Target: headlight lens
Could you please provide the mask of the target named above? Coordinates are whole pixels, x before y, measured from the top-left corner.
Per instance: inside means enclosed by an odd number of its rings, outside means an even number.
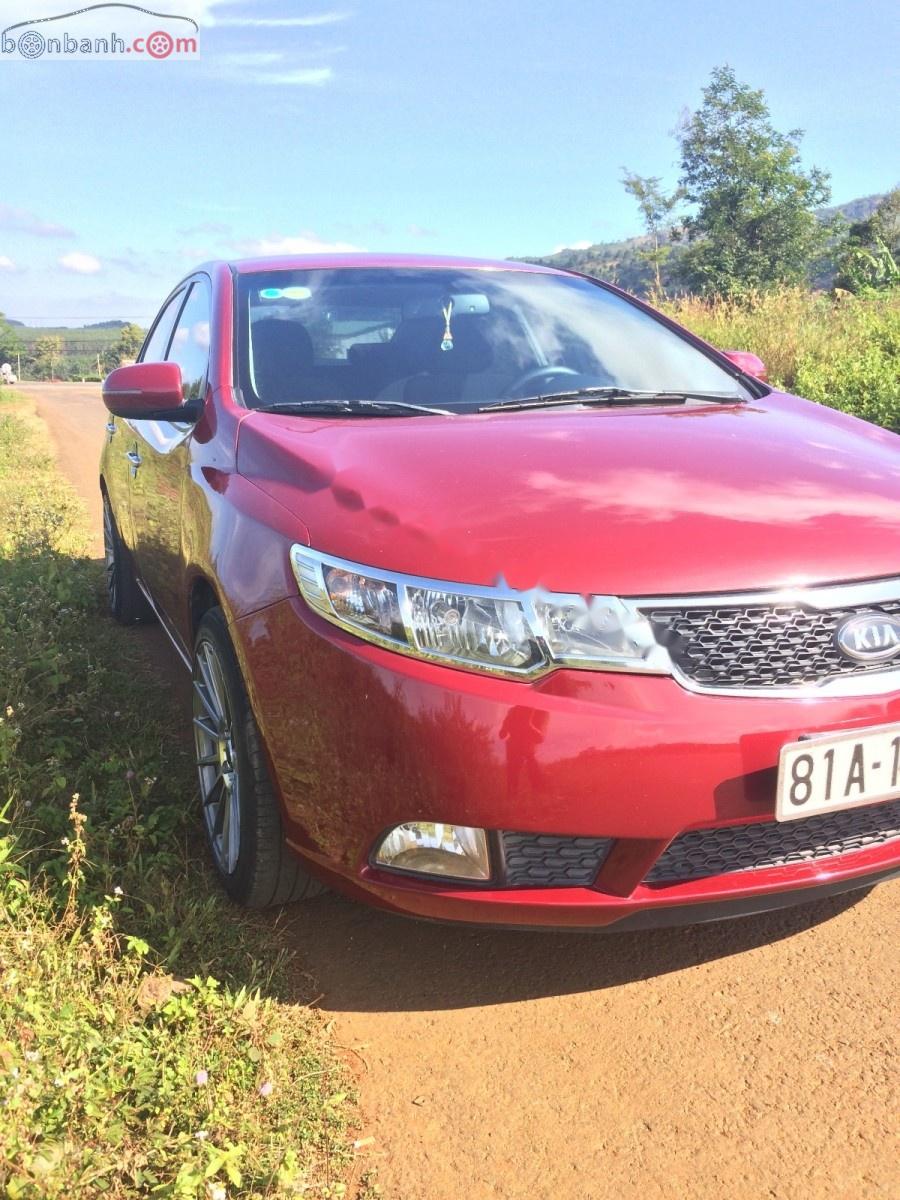
[[[297,544],[291,550],[292,567],[306,603],[326,619],[366,639],[412,656],[507,676],[531,678],[557,666],[668,673],[668,656],[655,640],[649,622],[637,609],[615,597],[563,595],[537,591],[518,593],[504,587],[482,588],[458,585],[382,571],[324,555]]]
[[[400,611],[398,582],[382,578],[365,568],[328,559],[296,544],[291,551],[292,567],[302,594],[309,605],[327,619],[374,641],[396,642],[399,647],[410,647]]]
[[[378,633],[384,636],[402,639],[404,635],[396,585],[378,578],[348,571],[338,567],[326,567],[323,574],[326,591],[336,615],[346,622]]]
[[[589,597],[539,597],[535,602],[536,617],[553,658],[564,663],[641,659],[644,652],[652,652],[655,642],[649,622],[641,615],[614,597]]]
[[[541,662],[542,654],[526,621],[522,604],[515,600],[475,596],[426,587],[412,587],[407,589],[413,643],[421,651],[454,659],[463,662],[521,669],[529,667]]]

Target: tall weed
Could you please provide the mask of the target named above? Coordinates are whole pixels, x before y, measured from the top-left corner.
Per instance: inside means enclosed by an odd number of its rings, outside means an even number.
[[[662,310],[720,349],[743,349],[756,353],[766,363],[771,384],[893,429],[900,429],[900,291],[858,298],[847,293],[836,296],[794,288],[749,297],[742,301],[705,301],[691,296],[664,302]]]

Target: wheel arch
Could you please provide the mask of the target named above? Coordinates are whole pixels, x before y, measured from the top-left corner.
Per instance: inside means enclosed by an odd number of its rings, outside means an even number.
[[[192,646],[196,636],[199,625],[205,613],[215,607],[224,607],[218,592],[214,585],[206,575],[198,574],[191,581],[188,600],[188,609],[190,640]]]

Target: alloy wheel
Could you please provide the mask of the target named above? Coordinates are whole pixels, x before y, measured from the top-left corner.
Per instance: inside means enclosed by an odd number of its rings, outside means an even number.
[[[204,816],[211,847],[219,869],[228,876],[235,871],[240,850],[240,780],[233,733],[233,720],[222,666],[215,646],[205,638],[197,644],[193,683],[193,721],[198,772]]]

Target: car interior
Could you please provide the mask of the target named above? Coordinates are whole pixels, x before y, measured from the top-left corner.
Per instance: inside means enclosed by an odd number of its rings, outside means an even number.
[[[339,350],[340,358],[319,354],[309,328],[299,320],[284,316],[261,316],[251,324],[253,383],[261,405],[311,399],[380,399],[441,406],[487,402],[504,393],[509,384],[541,361],[528,349],[514,314],[496,309],[488,315],[461,315],[452,321],[452,348],[444,347],[445,320],[440,316],[412,316],[401,321],[388,339],[347,341]]]
[[[321,300],[315,308],[297,305],[259,306],[250,314],[251,381],[256,400],[254,407],[308,400],[379,400],[444,407],[475,407],[506,395],[518,379],[548,366],[522,313],[487,300],[487,296],[462,296],[477,312],[452,313],[448,322],[438,301],[391,313],[333,308]],[[593,356],[573,347],[566,359],[583,357],[592,383],[599,381]]]

